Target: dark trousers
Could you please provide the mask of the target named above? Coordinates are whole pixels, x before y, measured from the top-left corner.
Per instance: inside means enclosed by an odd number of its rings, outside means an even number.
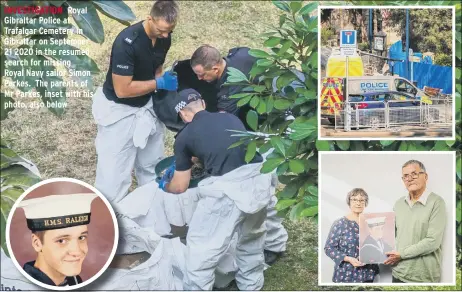
[[[406,283],[402,281],[397,278],[396,279],[393,275],[392,278],[392,283]]]

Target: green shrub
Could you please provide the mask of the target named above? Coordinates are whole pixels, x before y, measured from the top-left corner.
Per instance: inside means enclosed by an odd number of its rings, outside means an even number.
[[[310,3],[303,7],[300,1],[274,1],[275,5],[283,11],[279,25],[275,30],[264,35],[268,38],[264,43],[269,51],[251,50],[251,54],[259,59],[251,71],[251,79],[258,75],[262,77],[264,85],[255,85],[240,72],[231,72],[232,77],[227,81],[248,84],[249,92],[231,96],[239,99],[239,106],[249,103],[256,110],[248,112],[247,121],[255,131],[264,134],[241,133],[242,141],[250,140],[246,160],[252,160],[257,148],[260,153],[265,153],[271,148],[275,149],[263,165],[262,172],[270,172],[276,169],[279,181],[286,186],[277,193],[279,201],[276,207],[282,214],[289,214],[289,218],[296,220],[303,217],[307,217],[317,221],[318,207],[318,151],[457,151],[457,172],[453,175],[457,182],[456,196],[457,200],[456,224],[457,230],[457,250],[460,251],[462,242],[462,191],[462,148],[461,137],[462,133],[461,112],[461,69],[456,67],[456,93],[454,97],[457,111],[455,116],[456,124],[455,140],[439,141],[398,140],[392,141],[351,141],[345,140],[333,141],[317,140],[317,88],[318,84],[317,61],[317,17],[310,17],[307,11],[312,11],[318,4]],[[456,10],[456,23],[462,22],[460,4]],[[301,69],[304,81],[292,72],[294,68]],[[273,92],[272,81],[275,76],[280,76],[276,84],[277,90]],[[290,120],[285,119],[288,110],[296,119]],[[369,1],[376,5],[384,4],[391,2]],[[356,5],[362,5],[361,1],[351,1]],[[459,251],[458,256],[458,265],[462,264]],[[459,38],[456,43],[456,48],[461,46]],[[461,59],[459,51],[456,58]],[[408,1],[410,5],[416,2]]]
[[[330,40],[335,34],[335,32],[333,28],[322,28],[321,31],[321,42],[322,46],[326,46],[328,44],[328,40]]]
[[[434,64],[442,66],[452,66],[452,56],[446,54],[440,53],[442,54],[436,54],[434,60]]]
[[[369,49],[369,43],[365,42],[360,43],[358,45],[358,49],[362,51],[368,51]]]

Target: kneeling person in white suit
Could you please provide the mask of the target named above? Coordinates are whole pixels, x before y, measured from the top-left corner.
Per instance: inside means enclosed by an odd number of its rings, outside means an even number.
[[[220,259],[224,256],[234,233],[238,232],[238,241],[236,251],[236,261],[238,268],[235,279],[240,290],[260,290],[264,282],[264,246],[266,230],[265,224],[266,210],[271,198],[271,175],[259,173],[263,158],[257,153],[249,165],[245,161],[246,146],[242,145],[228,150],[228,147],[240,139],[227,130],[245,130],[244,124],[235,116],[227,113],[211,113],[205,110],[205,103],[194,89],[186,89],[179,93],[180,99],[175,108],[187,125],[179,132],[174,145],[174,152],[176,160],[173,175],[165,176],[159,183],[160,187],[167,192],[178,194],[184,192],[188,187],[191,176],[192,158],[196,157],[203,162],[205,170],[210,176],[200,182],[198,188],[200,198],[190,223],[187,237],[186,272],[183,289],[188,290],[211,290],[214,282],[214,272]]]
[[[229,75],[228,68],[234,68],[240,71],[250,79],[250,72],[257,59],[249,54],[249,48],[241,47],[231,49],[227,56],[222,56],[217,48],[207,45],[203,45],[194,52],[191,58],[191,67],[198,79],[214,84],[217,91],[217,105],[218,111],[222,111],[234,114],[239,117],[245,124],[245,118],[246,114],[250,108],[249,106],[240,107],[236,106],[239,99],[228,98],[232,95],[243,92],[245,85],[225,85]],[[277,203],[277,198],[273,195],[267,210],[267,218],[266,223],[267,233],[265,243],[265,262],[270,265],[274,263],[285,251],[288,238],[287,232],[282,224],[283,219],[278,216],[275,207]],[[272,192],[274,195],[277,184],[277,176],[274,175]],[[258,81],[256,77],[253,81]]]

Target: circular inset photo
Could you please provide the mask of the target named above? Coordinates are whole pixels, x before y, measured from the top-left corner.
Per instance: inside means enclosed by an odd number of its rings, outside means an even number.
[[[113,258],[117,248],[118,236],[118,226],[114,211],[108,201],[97,189],[86,183],[75,179],[63,178],[44,180],[24,192],[15,203],[9,215],[6,227],[6,241],[9,252],[14,264],[24,276],[32,282],[44,288],[55,290],[73,290],[84,286],[94,281],[107,269]]]

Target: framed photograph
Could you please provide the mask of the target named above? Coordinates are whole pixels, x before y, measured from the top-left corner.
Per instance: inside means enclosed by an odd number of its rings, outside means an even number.
[[[319,238],[318,262],[319,286],[334,286],[350,285],[361,286],[409,286],[413,285],[426,286],[453,286],[456,282],[456,196],[456,181],[454,175],[456,168],[456,158],[455,151],[319,151]],[[433,251],[429,254],[419,246],[432,237]],[[415,269],[423,256],[431,259],[433,264],[427,265],[420,269]],[[402,260],[391,262],[397,252]],[[402,278],[402,283],[392,281],[396,275]],[[421,210],[427,210],[426,215],[422,215]]]
[[[359,220],[359,234],[360,238],[359,253],[359,261],[366,264],[383,264],[387,258],[386,252],[389,252],[395,249],[395,216],[394,212],[386,212],[384,213],[373,213],[361,214]]]

